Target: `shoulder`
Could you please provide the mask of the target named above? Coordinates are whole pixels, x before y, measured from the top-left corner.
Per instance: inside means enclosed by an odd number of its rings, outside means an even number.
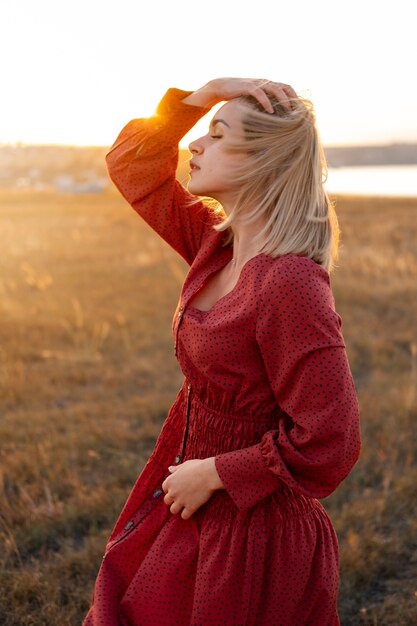
[[[330,283],[330,276],[327,270],[310,258],[292,254],[270,259],[270,265],[263,277],[259,301],[260,310],[270,314],[274,311],[278,315],[289,317],[293,320],[299,319],[329,317],[334,318],[340,326],[341,320],[335,309],[335,302]]]
[[[305,297],[309,292],[316,295],[319,291],[327,294],[331,293],[330,282],[330,277],[328,271],[309,257],[288,254],[270,259],[270,265],[263,278],[261,292],[264,297],[283,294],[287,297],[292,295],[298,297],[303,293]]]

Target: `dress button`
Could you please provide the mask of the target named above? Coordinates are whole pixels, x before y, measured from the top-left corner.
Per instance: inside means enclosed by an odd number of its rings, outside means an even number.
[[[155,489],[153,493],[153,497],[156,498],[160,496],[163,492],[163,490],[159,489]]]
[[[125,525],[124,529],[127,530],[128,530],[134,525],[134,521],[132,520],[131,520]]]
[[[181,461],[181,456],[179,455],[178,454],[175,458],[175,462],[178,463]]]

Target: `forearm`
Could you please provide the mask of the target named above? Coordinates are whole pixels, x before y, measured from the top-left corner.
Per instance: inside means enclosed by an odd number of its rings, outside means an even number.
[[[218,94],[216,88],[216,81],[214,80],[207,83],[207,84],[193,92],[182,100],[183,103],[190,105],[202,107],[212,107],[222,101],[222,99]]]
[[[176,172],[178,164],[178,144],[181,138],[208,112],[209,108],[184,105],[182,99],[193,93],[171,87],[165,94],[158,105],[156,114],[148,118],[137,118],[130,121],[121,131],[106,157],[106,161],[109,175],[116,187],[127,201],[146,222],[157,233],[191,265],[199,250],[204,233],[214,221],[205,205],[201,202],[197,205],[189,202],[196,199],[176,179]]]

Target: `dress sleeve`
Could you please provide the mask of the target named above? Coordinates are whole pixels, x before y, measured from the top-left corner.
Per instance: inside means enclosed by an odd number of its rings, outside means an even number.
[[[321,498],[329,495],[349,473],[358,459],[361,442],[358,401],[341,331],[342,321],[335,309],[329,274],[326,270],[308,258],[290,255],[277,260],[268,272],[262,287],[256,331],[256,338],[269,383],[279,408],[276,429],[266,432],[259,443],[252,446],[215,456],[215,466],[226,489],[240,510],[253,506],[256,502],[285,485],[309,497]]]
[[[210,108],[184,104],[181,100],[193,92],[171,88],[166,93],[157,108],[155,116],[133,119],[123,128],[105,158],[109,176],[122,195],[134,209],[148,224],[155,231],[191,265],[199,249],[204,232],[214,222],[210,208],[201,201],[191,205],[190,201],[197,199],[175,179],[179,153],[178,142]]]

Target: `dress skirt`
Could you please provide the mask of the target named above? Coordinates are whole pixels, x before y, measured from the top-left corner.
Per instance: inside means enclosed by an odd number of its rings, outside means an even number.
[[[259,427],[269,428],[273,416],[257,416],[256,420],[221,414],[208,408],[194,394],[190,400],[190,387],[185,380],[160,434],[155,449],[134,486],[108,543],[96,581],[92,605],[84,621],[83,626],[338,626],[337,602],[338,590],[338,544],[336,535],[326,511],[317,499],[305,497],[285,486],[243,511],[239,511],[226,490],[219,490],[187,520],[172,512],[164,501],[161,484],[170,473],[167,469],[181,449],[184,420],[188,413],[189,423],[186,453],[182,459],[201,458],[235,447],[237,432],[249,443],[257,439]]]

